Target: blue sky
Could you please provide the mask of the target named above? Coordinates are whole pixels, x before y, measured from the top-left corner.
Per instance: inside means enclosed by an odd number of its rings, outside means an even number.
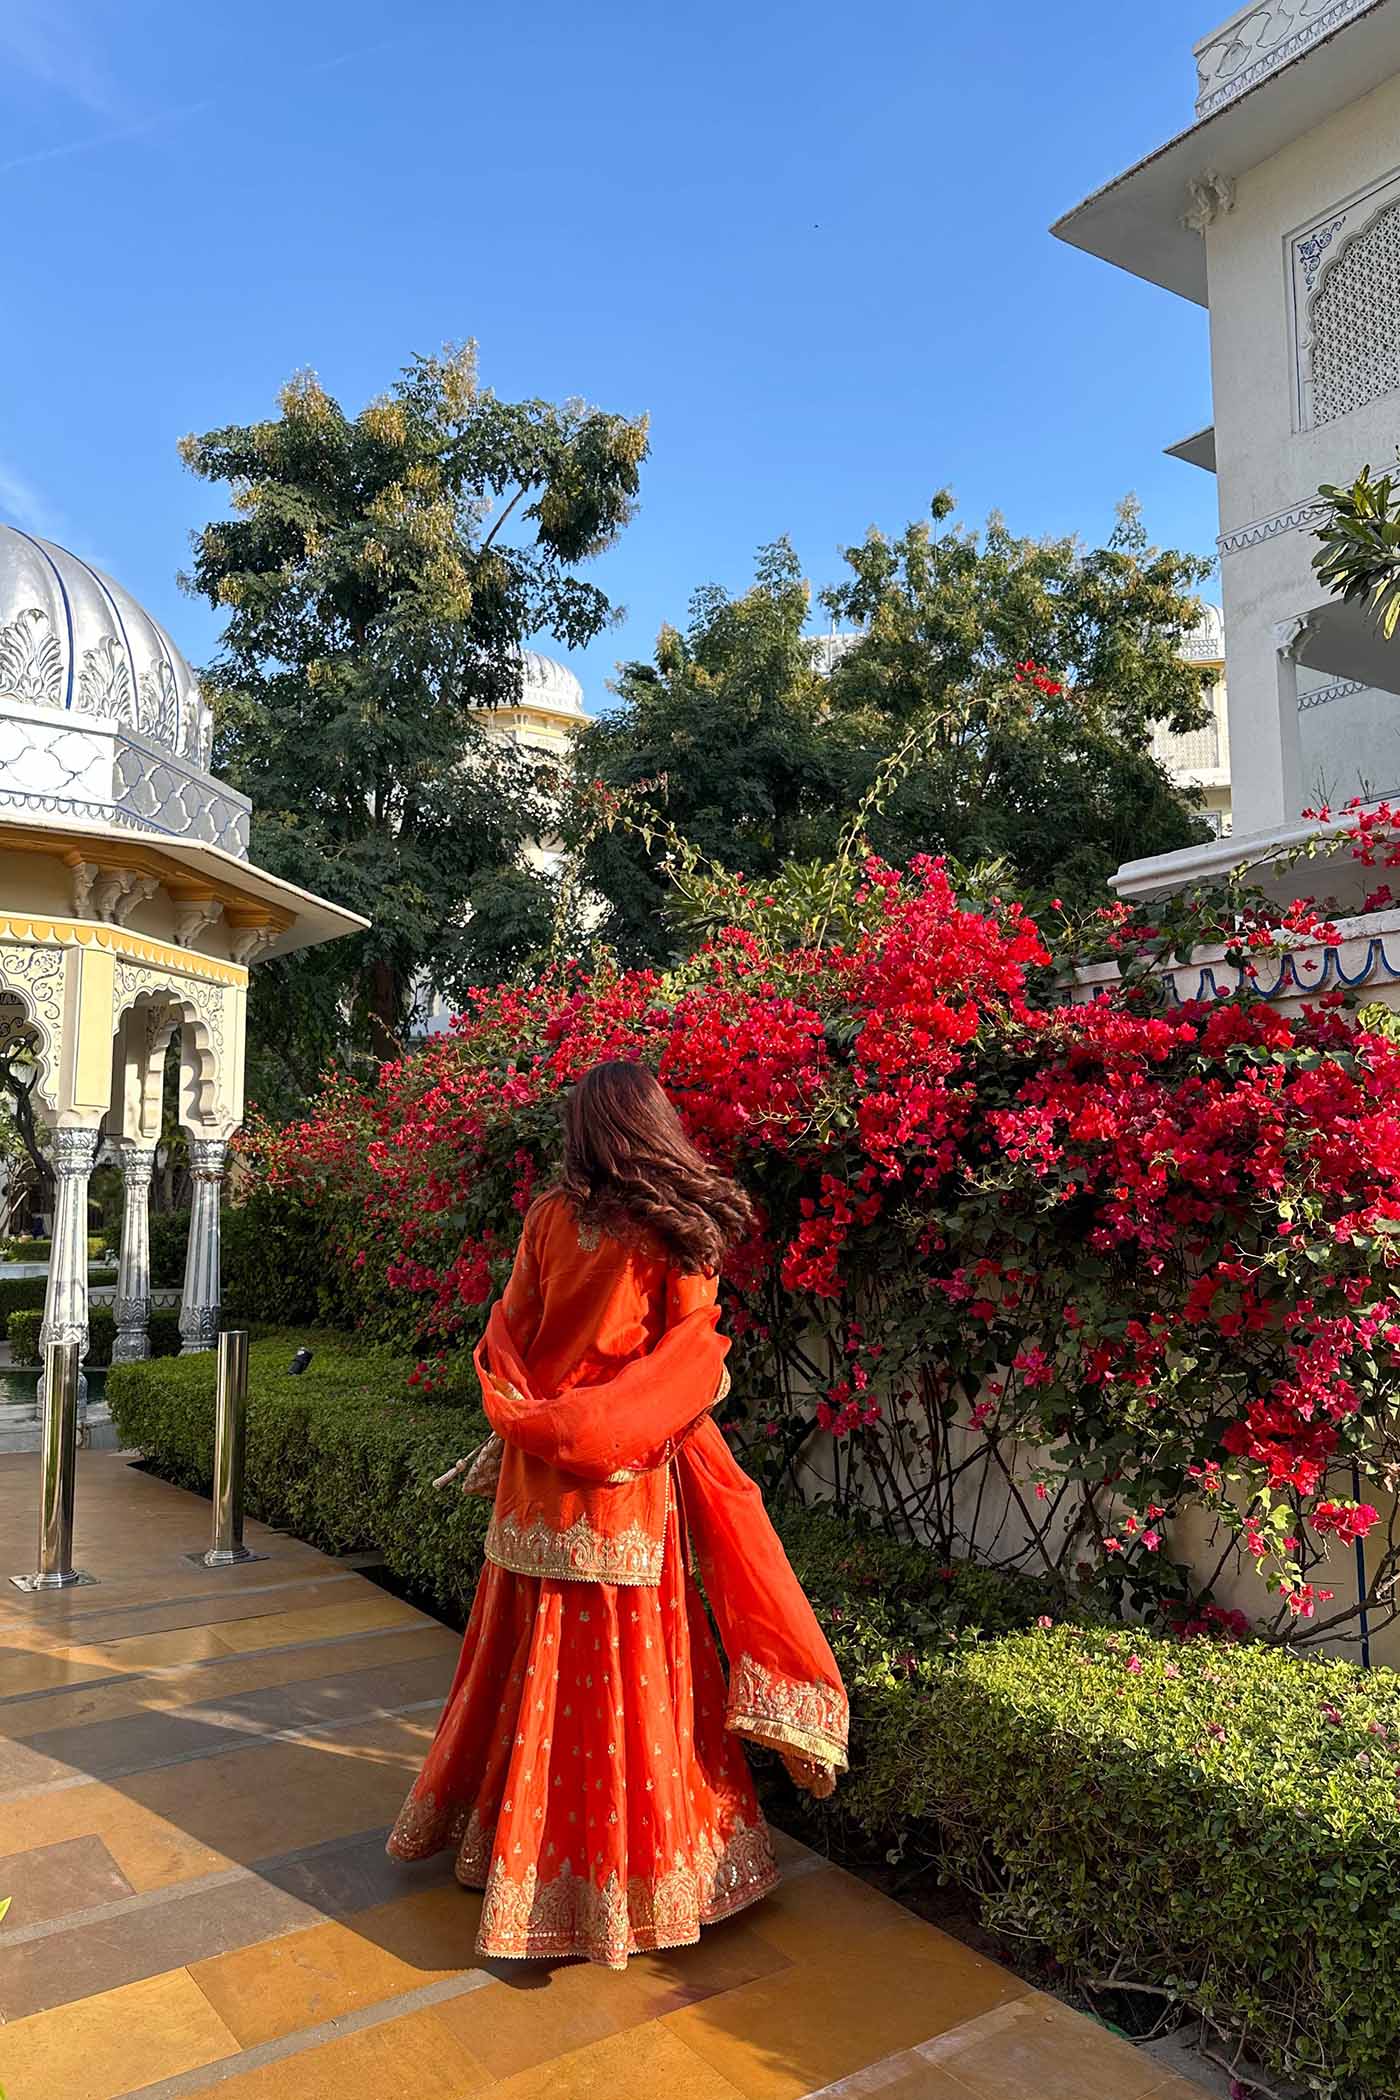
[[[174,580],[213,494],[179,465],[180,434],[271,413],[280,382],[306,365],[352,410],[383,388],[410,354],[474,335],[485,380],[504,395],[574,395],[653,419],[640,515],[595,572],[628,618],[574,661],[596,710],[617,657],[644,654],[702,581],[743,588],[756,546],[786,531],[818,585],[871,522],[896,531],[945,483],[973,521],[996,506],[1017,531],[1107,534],[1118,497],[1135,490],[1156,541],[1211,552],[1216,528],[1213,479],[1160,449],[1210,419],[1205,314],[1049,239],[1051,219],[1189,121],[1192,41],[1229,11],[1148,0],[893,0],[867,7],[781,0],[497,0],[280,0],[191,9],[186,0],[6,0],[0,15],[0,160],[7,220],[0,329],[0,514],[71,545],[114,572],[198,662],[213,652],[216,623]]]

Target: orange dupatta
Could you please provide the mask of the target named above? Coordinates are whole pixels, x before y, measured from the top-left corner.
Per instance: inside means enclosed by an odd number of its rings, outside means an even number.
[[[729,1389],[715,1283],[651,1264],[637,1303],[664,1295],[667,1322],[654,1338],[624,1321],[618,1332],[641,1345],[624,1359],[591,1362],[592,1381],[539,1392],[527,1358],[557,1369],[549,1286],[563,1275],[564,1314],[587,1324],[593,1268],[611,1319],[620,1319],[617,1262],[602,1266],[611,1250],[586,1243],[561,1200],[554,1197],[532,1212],[506,1297],[494,1307],[476,1358],[488,1420],[505,1447],[486,1551],[488,1559],[513,1572],[549,1579],[654,1586],[660,1581],[670,1499],[675,1493],[730,1664],[727,1727],[748,1739],[812,1761],[833,1773],[846,1767],[848,1706],[836,1662],[765,1511],[758,1486],[736,1463],[710,1412]]]

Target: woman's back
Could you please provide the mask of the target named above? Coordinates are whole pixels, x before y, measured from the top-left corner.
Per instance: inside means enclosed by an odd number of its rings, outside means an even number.
[[[683,1278],[664,1256],[644,1243],[626,1244],[609,1233],[581,1222],[567,1196],[555,1193],[536,1202],[527,1217],[517,1263],[505,1300],[506,1313],[536,1391],[554,1393],[607,1381],[628,1361],[654,1347],[668,1323],[696,1305],[714,1299],[714,1283],[702,1278]]]

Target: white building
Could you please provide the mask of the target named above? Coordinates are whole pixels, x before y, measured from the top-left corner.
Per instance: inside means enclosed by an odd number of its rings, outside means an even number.
[[[1377,798],[1400,785],[1400,648],[1382,643],[1366,611],[1325,597],[1312,570],[1321,483],[1349,483],[1365,464],[1386,468],[1400,446],[1400,0],[1255,0],[1195,46],[1198,89],[1194,124],[1057,223],[1057,236],[1210,310],[1213,423],[1166,449],[1218,477],[1228,703],[1228,740],[1236,841],[1296,834],[1302,809],[1319,799]],[[1223,847],[1128,864],[1116,880],[1125,895],[1153,891],[1222,859]]]
[[[516,702],[484,712],[481,718],[489,738],[519,751],[527,757],[563,768],[571,764],[574,742],[590,719],[584,707],[582,686],[574,673],[558,661],[534,650],[524,652],[520,697]],[[436,988],[424,986],[419,997],[415,1032],[433,1036],[447,1031],[453,1009]],[[563,860],[563,847],[558,839],[529,840],[525,850],[528,861],[544,874],[556,873]]]
[[[1229,737],[1223,620],[1218,607],[1203,603],[1200,623],[1184,639],[1180,656],[1211,676],[1206,701],[1210,717],[1200,729],[1177,734],[1160,724],[1152,739],[1152,752],[1176,784],[1199,791],[1200,812],[1217,836],[1227,836],[1233,829]]]

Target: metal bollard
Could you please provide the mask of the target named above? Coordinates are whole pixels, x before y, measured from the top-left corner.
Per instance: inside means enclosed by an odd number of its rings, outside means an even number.
[[[95,1582],[95,1578],[72,1567],[72,1547],[81,1346],[75,1341],[51,1344],[46,1348],[41,1453],[41,1491],[37,1570],[31,1575],[10,1577],[14,1587],[32,1594]]]
[[[220,1568],[268,1558],[247,1548],[243,1543],[248,1347],[247,1332],[223,1332],[218,1339],[215,1461],[214,1466],[212,1544],[207,1552],[187,1556],[208,1568]]]

